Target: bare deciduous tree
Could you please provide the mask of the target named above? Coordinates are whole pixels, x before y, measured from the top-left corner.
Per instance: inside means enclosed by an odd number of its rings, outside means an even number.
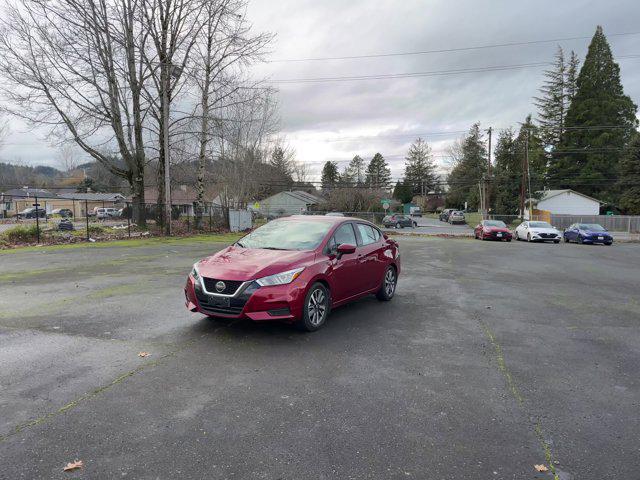
[[[139,0],[19,0],[6,8],[0,22],[0,74],[4,80],[1,91],[7,103],[6,110],[32,124],[49,126],[51,134],[75,141],[78,146],[114,174],[127,179],[133,193],[135,220],[144,224],[144,178],[145,156],[143,119],[147,110],[141,94],[146,68],[141,59],[147,36],[136,20],[140,7]]]

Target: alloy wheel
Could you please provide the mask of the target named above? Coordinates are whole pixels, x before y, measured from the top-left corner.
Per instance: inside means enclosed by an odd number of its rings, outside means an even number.
[[[317,288],[310,295],[308,303],[308,310],[309,322],[315,327],[319,326],[324,320],[327,311],[326,296],[322,289]]]
[[[396,279],[395,272],[393,268],[389,268],[385,274],[384,285],[385,292],[389,298],[392,297],[396,287]]]

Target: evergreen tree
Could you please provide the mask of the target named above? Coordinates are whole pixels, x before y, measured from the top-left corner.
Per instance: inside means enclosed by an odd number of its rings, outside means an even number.
[[[351,161],[346,169],[346,172],[353,182],[359,184],[363,184],[365,180],[365,163],[363,159],[359,155],[355,155]]]
[[[565,96],[567,108],[568,110],[568,107],[575,96],[577,89],[577,78],[578,74],[579,60],[575,52],[571,51],[570,58],[566,69],[565,84]]]
[[[495,163],[494,170],[494,178],[492,191],[495,199],[495,212],[499,214],[514,214],[518,211],[521,179],[522,175],[522,162],[518,154],[513,130],[510,128],[499,132],[494,152]]]
[[[413,194],[421,194],[423,191],[427,193],[435,188],[437,181],[435,164],[431,155],[431,150],[427,143],[419,137],[410,147],[406,157],[405,168],[404,183],[410,187]]]
[[[293,172],[291,159],[283,147],[277,146],[273,149],[269,163],[280,173],[286,177],[292,178],[292,174]]]
[[[367,185],[371,188],[379,189],[380,188],[385,189],[389,188],[391,181],[391,172],[389,167],[384,158],[380,153],[376,153],[368,164],[366,171],[366,176],[365,180]]]
[[[568,110],[565,123],[566,132],[560,147],[554,154],[549,169],[549,181],[554,188],[573,188],[585,194],[607,201],[614,200],[615,192],[609,180],[618,173],[619,161],[624,147],[637,127],[636,106],[624,92],[620,79],[619,65],[614,61],[610,47],[603,32],[602,27],[598,26],[577,79],[575,95]]]
[[[540,89],[541,97],[534,97],[534,102],[538,110],[538,119],[541,129],[541,135],[546,145],[552,147],[557,147],[561,141],[564,131],[564,126],[567,104],[565,88],[566,74],[567,76],[563,49],[559,45],[554,64],[552,69],[544,72],[546,79],[543,85]]]
[[[454,166],[448,178],[449,189],[446,200],[447,205],[456,208],[462,208],[465,202],[469,203],[467,207],[475,209],[479,207],[479,185],[486,174],[487,166],[487,153],[479,123],[475,123],[470,129],[469,132],[462,142],[461,149],[461,157]]]
[[[640,215],[640,134],[636,133],[631,141],[625,150],[624,154],[620,160],[619,177],[618,187],[620,192],[619,205],[625,214],[630,215]]]
[[[408,184],[404,181],[400,181],[398,180],[394,188],[393,194],[393,198],[397,199],[402,203],[408,203],[412,201],[413,197],[413,191],[412,186]]]
[[[331,161],[327,161],[324,165],[322,172],[321,180],[322,190],[328,190],[336,187],[339,180],[339,175],[338,166],[337,162]]]

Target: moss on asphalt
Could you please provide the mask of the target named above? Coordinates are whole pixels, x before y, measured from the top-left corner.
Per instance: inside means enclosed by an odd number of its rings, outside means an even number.
[[[224,234],[205,234],[188,237],[150,237],[109,241],[92,243],[77,243],[60,245],[40,246],[29,246],[0,250],[0,255],[27,252],[31,251],[46,252],[71,249],[94,249],[120,247],[132,248],[141,247],[163,245],[188,245],[208,243],[233,243],[244,235],[237,233],[226,233]]]

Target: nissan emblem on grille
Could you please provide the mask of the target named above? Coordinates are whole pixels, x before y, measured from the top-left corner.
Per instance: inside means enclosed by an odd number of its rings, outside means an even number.
[[[217,292],[222,292],[225,290],[226,286],[226,285],[223,281],[219,281],[215,283],[215,288]]]

